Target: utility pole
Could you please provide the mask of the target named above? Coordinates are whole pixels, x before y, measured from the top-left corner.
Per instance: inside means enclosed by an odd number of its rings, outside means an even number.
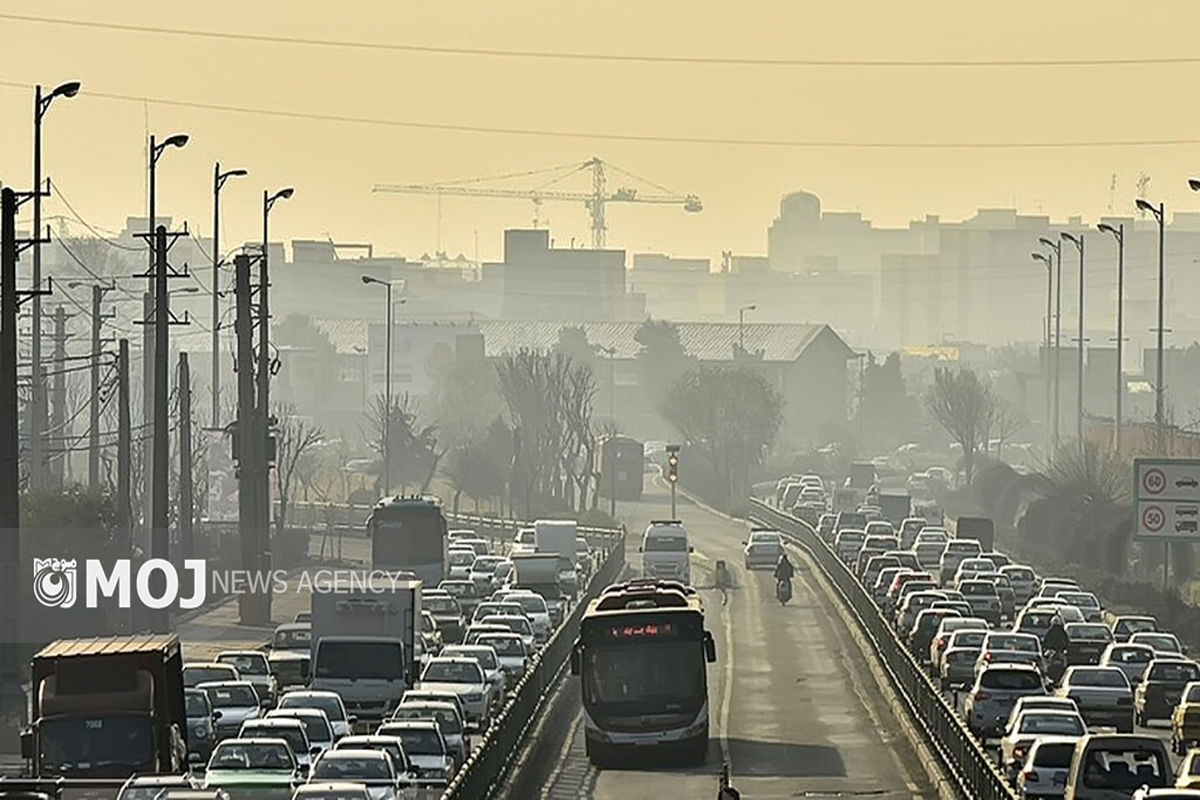
[[[139,438],[143,443],[141,451],[142,457],[141,523],[139,537],[143,550],[149,552],[151,548],[150,541],[150,525],[152,517],[151,502],[152,495],[150,488],[153,483],[153,460],[149,457],[146,445],[153,433],[153,374],[152,363],[154,351],[154,334],[151,322],[154,317],[154,295],[152,291],[143,292],[143,343],[141,356],[142,362],[142,426]]]
[[[1060,236],[1062,240],[1071,242],[1077,249],[1079,256],[1078,301],[1079,318],[1078,322],[1077,377],[1077,438],[1082,445],[1084,438],[1084,366],[1085,332],[1084,282],[1085,278],[1084,265],[1084,249],[1085,241],[1082,233],[1077,236],[1067,232],[1061,232]]]
[[[102,325],[104,320],[114,315],[102,313],[101,306],[103,296],[111,287],[93,283],[91,303],[91,343],[89,425],[88,458],[88,488],[93,491],[100,489],[100,415],[102,403],[100,396],[100,359],[103,342],[102,335]]]
[[[180,494],[179,511],[179,527],[181,550],[181,558],[186,559],[193,557],[193,521],[194,513],[192,467],[192,448],[191,389],[189,361],[187,352],[180,352],[179,357],[179,370],[177,388],[179,400],[179,451],[180,455],[179,490]]]
[[[258,456],[264,436],[262,428],[258,423],[258,411],[255,395],[255,361],[253,351],[253,329],[251,286],[251,258],[243,253],[234,258],[236,356],[235,365],[238,393],[238,407],[234,439],[239,489],[239,531],[242,568],[249,572],[258,571],[261,557],[259,498],[259,475]],[[262,606],[255,594],[243,595],[239,611],[242,624],[262,623]]]
[[[69,415],[67,411],[66,373],[66,341],[68,337],[66,329],[67,314],[64,306],[60,305],[55,310],[54,325],[55,323],[53,361],[55,369],[53,380],[53,411],[51,421],[52,436],[49,441],[55,443],[51,450],[53,455],[50,461],[53,487],[61,491],[65,484],[65,467],[70,455]]]
[[[19,721],[25,705],[21,684],[21,662],[15,642],[20,641],[21,572],[20,568],[19,449],[17,385],[17,319],[18,309],[16,279],[17,244],[16,237],[17,196],[13,189],[5,187],[0,192],[0,641],[5,643],[0,649],[0,711],[6,717]]]
[[[221,380],[220,361],[220,290],[220,270],[223,263],[220,242],[220,191],[228,178],[244,176],[249,173],[243,169],[238,169],[222,172],[218,161],[214,166],[213,196],[214,200],[212,258],[213,269],[212,286],[212,308],[211,339],[212,361],[211,372],[212,428],[220,428],[220,384]]]
[[[130,373],[129,339],[121,338],[118,344],[117,372],[118,392],[117,478],[118,524],[119,535],[122,540],[117,552],[126,556],[132,552],[131,455]]]

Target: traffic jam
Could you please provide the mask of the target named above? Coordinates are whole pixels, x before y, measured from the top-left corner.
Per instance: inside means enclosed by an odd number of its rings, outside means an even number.
[[[855,509],[830,513],[824,481],[817,475],[795,475],[778,481],[774,504],[807,522],[861,583],[901,640],[1021,798],[1200,797],[1200,667],[1177,637],[1152,616],[1106,608],[1102,598],[1072,578],[1043,574],[995,549],[992,520],[962,517],[947,525],[939,508],[907,506],[903,519],[885,509],[889,498],[871,486]],[[770,567],[784,548],[779,532],[752,529],[746,548],[746,568]]]

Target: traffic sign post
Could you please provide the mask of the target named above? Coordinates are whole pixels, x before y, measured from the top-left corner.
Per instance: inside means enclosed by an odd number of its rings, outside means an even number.
[[[1159,541],[1163,543],[1163,588],[1168,586],[1170,543],[1174,541],[1200,542],[1200,459],[1135,459],[1134,466],[1135,538],[1144,541]]]

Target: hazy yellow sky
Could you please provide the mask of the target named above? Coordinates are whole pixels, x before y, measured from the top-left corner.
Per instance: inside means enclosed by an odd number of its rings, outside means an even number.
[[[546,167],[586,159],[593,154],[704,201],[704,214],[687,216],[677,207],[612,206],[609,246],[716,257],[722,249],[764,253],[766,231],[782,193],[801,188],[819,193],[827,209],[853,209],[893,226],[930,212],[961,219],[978,206],[1018,205],[1022,211],[1093,217],[1108,212],[1111,174],[1117,173],[1116,211],[1129,210],[1139,172],[1151,175],[1151,196],[1181,208],[1200,208],[1184,181],[1200,169],[1200,145],[1042,149],[912,149],[802,148],[618,141],[446,132],[260,116],[100,98],[97,92],[299,112],[457,125],[687,137],[854,142],[993,142],[1200,139],[1200,105],[1193,101],[1200,63],[1093,67],[853,68],[614,63],[389,52],[187,38],[0,19],[5,51],[0,80],[21,85],[82,79],[83,94],[55,105],[45,123],[46,166],[77,210],[91,222],[111,229],[144,208],[143,133],[189,132],[193,142],[161,161],[159,209],[210,231],[212,161],[249,169],[252,175],[227,189],[224,222],[227,244],[258,236],[262,188],[293,184],[298,194],[273,215],[273,231],[283,238],[331,236],[338,241],[374,241],[381,250],[417,255],[436,246],[435,202],[432,198],[371,195],[373,182],[427,182]],[[601,3],[510,1],[440,2],[254,0],[169,3],[135,0],[3,0],[0,12],[187,29],[420,45],[654,55],[832,59],[1102,59],[1200,56],[1200,3],[1190,0],[1148,3],[1060,0],[917,2],[611,0]],[[521,201],[444,200],[442,249],[471,255],[475,230],[485,259],[499,256],[502,228],[529,224],[532,205]],[[0,180],[29,184],[32,91],[0,85]],[[572,204],[554,204],[543,211],[559,244],[589,236],[585,209]]]

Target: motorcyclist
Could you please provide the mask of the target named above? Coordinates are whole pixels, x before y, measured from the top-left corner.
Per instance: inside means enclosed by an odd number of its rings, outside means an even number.
[[[790,583],[795,573],[795,569],[788,557],[786,553],[782,553],[778,561],[774,574],[774,576],[777,582],[786,580]]]
[[[1069,639],[1062,620],[1056,615],[1043,639],[1043,648],[1050,660],[1065,660],[1069,643]]]

